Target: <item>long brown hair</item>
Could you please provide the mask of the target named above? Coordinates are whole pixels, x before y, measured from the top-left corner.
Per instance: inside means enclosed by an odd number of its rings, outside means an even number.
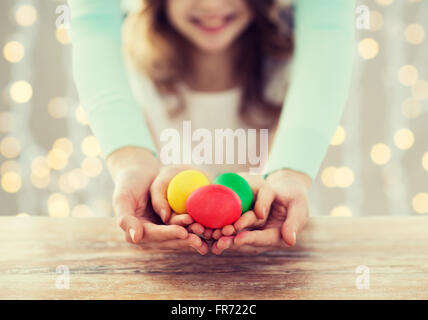
[[[243,88],[240,109],[240,114],[248,124],[257,126],[249,116],[249,108],[255,107],[260,109],[272,119],[271,124],[275,123],[282,108],[265,97],[264,88],[267,80],[264,71],[264,63],[268,58],[272,61],[282,62],[291,57],[294,45],[292,21],[281,22],[276,0],[246,0],[255,17],[252,22],[238,39],[239,49],[238,59],[236,63],[240,83]],[[127,17],[124,34],[126,51],[131,61],[138,70],[151,78],[160,93],[175,94],[179,102],[176,108],[169,111],[172,116],[185,107],[182,98],[177,89],[177,85],[188,63],[186,60],[189,43],[170,23],[166,14],[166,0],[142,0],[143,5],[140,10]]]

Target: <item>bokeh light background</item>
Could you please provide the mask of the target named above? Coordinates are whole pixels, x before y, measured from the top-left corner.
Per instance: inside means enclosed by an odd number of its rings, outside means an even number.
[[[359,0],[356,5],[366,5],[371,9],[370,30],[358,30],[355,44],[356,58],[352,87],[345,112],[309,196],[312,215],[354,216],[367,215],[421,215],[428,213],[428,0]],[[1,0],[0,5],[0,164],[1,186],[0,191],[1,215],[33,216],[48,215],[55,217],[92,217],[112,215],[111,198],[113,186],[95,137],[91,133],[83,110],[79,103],[71,72],[71,48],[66,28],[56,29],[56,8],[66,1],[42,0]]]

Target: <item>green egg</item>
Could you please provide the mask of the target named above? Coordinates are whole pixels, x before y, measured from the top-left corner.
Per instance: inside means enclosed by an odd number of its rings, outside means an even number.
[[[233,190],[239,197],[242,203],[242,213],[244,213],[250,209],[252,205],[253,199],[253,193],[250,186],[246,180],[238,174],[234,173],[225,173],[220,175],[215,179],[213,183],[225,186]]]

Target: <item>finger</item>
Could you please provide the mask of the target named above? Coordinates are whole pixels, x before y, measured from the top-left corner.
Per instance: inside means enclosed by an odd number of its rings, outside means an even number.
[[[245,231],[241,232],[236,236],[233,243],[239,246],[245,245],[249,245],[261,247],[274,247],[278,246],[282,244],[280,230],[277,228],[270,228],[270,229],[250,231]]]
[[[189,234],[188,238],[189,244],[189,245],[199,253],[202,255],[203,255],[207,254],[209,250],[208,246],[205,241],[204,241],[198,236],[194,234]]]
[[[203,237],[208,240],[211,239],[213,231],[212,229],[205,229],[204,234],[203,232]]]
[[[275,198],[275,194],[268,184],[265,184],[264,186],[260,188],[257,194],[257,198],[254,207],[254,211],[256,215],[259,219],[265,219],[269,213],[271,205]]]
[[[203,241],[197,236],[193,234],[189,234],[188,238],[184,239],[176,240],[171,240],[148,243],[144,243],[140,246],[147,247],[160,250],[171,249],[183,251],[196,251],[202,255],[208,254],[209,250],[207,243]]]
[[[257,219],[257,217],[253,210],[249,211],[248,211],[241,216],[234,224],[234,229],[235,227],[236,231],[240,231],[248,227],[252,226],[256,223]]]
[[[222,251],[218,248],[217,243],[217,241],[213,242],[213,243],[211,247],[211,252],[216,255],[220,255]]]
[[[224,237],[224,236],[219,239],[219,240],[214,242],[211,248],[211,252],[214,254],[219,255],[231,245],[233,244],[233,237]]]
[[[235,234],[236,230],[235,230],[234,226],[230,225],[226,225],[228,226],[224,226],[221,231],[224,236],[230,236],[234,234]]]
[[[202,241],[202,244],[199,249],[195,249],[198,253],[202,255],[206,255],[209,251],[209,249],[208,244],[204,241]]]
[[[187,226],[193,223],[194,221],[190,215],[186,214],[178,214],[172,213],[168,222],[168,224],[173,225]]]
[[[234,243],[233,239],[226,239],[224,240],[225,244],[222,244],[217,241],[213,244],[211,248],[211,252],[214,254],[219,255],[227,249],[227,250],[239,252],[247,254],[260,254],[267,251],[274,249],[270,247],[259,247],[251,245],[241,245],[239,246]],[[223,237],[221,238],[225,238],[227,237]]]
[[[217,247],[221,250],[223,251],[228,248],[232,245],[234,236],[222,236],[217,242]]]
[[[126,242],[133,244],[135,244],[132,239],[129,233],[126,232],[124,233]]]
[[[118,220],[119,225],[131,239],[132,243],[138,243],[140,242],[144,235],[144,230],[142,225],[140,219],[130,214],[123,214],[118,217],[119,222]]]
[[[240,246],[232,245],[229,249],[229,250],[233,250],[239,252],[247,254],[256,255],[263,253],[267,251],[269,251],[272,249],[269,247],[259,247],[247,245]]]
[[[192,223],[188,228],[188,230],[192,232],[197,235],[203,235],[205,229],[201,224],[197,223]]]
[[[159,250],[176,250],[190,252],[195,250],[190,244],[188,239],[181,239],[177,240],[170,240],[154,242],[142,242],[139,247]]]
[[[287,214],[286,219],[284,223],[281,228],[281,232],[282,238],[288,245],[293,246],[296,244],[297,238],[297,233],[302,229],[309,219],[309,212],[307,203],[306,199],[295,200],[291,201],[287,209]]]
[[[161,218],[164,223],[167,223],[170,218],[171,214],[171,210],[169,204],[167,200],[167,189],[170,181],[172,177],[165,173],[168,171],[163,171],[156,177],[152,184],[150,188],[150,192],[152,204],[154,210]]]
[[[143,241],[149,241],[147,242],[156,241],[161,241],[179,239],[186,239],[188,235],[187,231],[184,227],[176,225],[158,225],[153,223],[149,221],[144,221],[143,224],[144,234]]]
[[[212,238],[216,240],[218,240],[222,235],[221,230],[219,229],[215,229],[212,234]]]
[[[142,240],[143,234],[143,229],[141,224],[136,216],[136,202],[129,192],[125,192],[124,189],[119,187],[115,189],[112,202],[115,213],[118,218],[119,225],[125,233],[129,234],[131,239],[133,243],[137,243]]]

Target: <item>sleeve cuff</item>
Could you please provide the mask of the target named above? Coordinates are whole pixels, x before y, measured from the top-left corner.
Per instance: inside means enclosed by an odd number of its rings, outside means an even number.
[[[275,171],[282,169],[290,169],[305,173],[315,180],[321,163],[329,146],[330,141],[324,136],[310,128],[291,128],[286,130],[276,137],[272,146],[272,151],[269,157],[265,173],[267,175]]]

